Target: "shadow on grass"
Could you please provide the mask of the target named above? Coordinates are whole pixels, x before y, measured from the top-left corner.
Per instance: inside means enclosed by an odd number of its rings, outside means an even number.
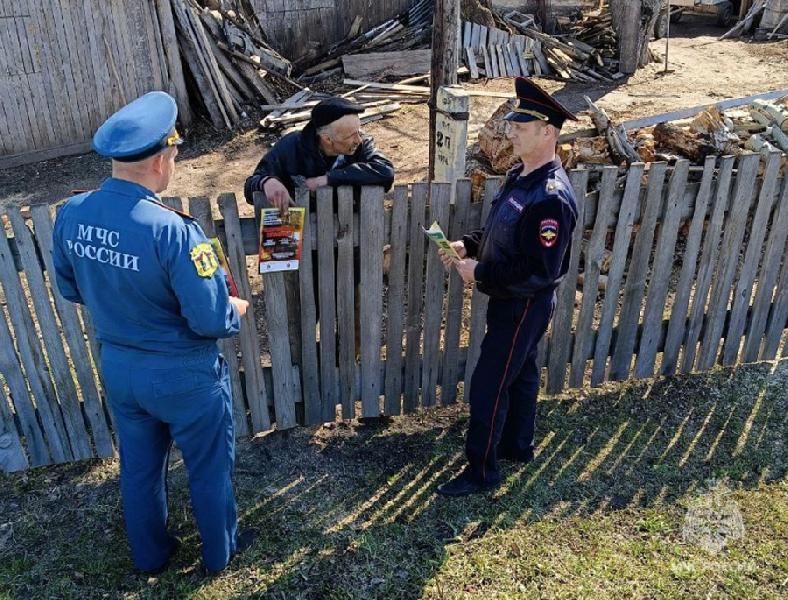
[[[462,499],[445,499],[434,494],[435,485],[463,466],[464,411],[451,407],[399,419],[386,428],[340,426],[332,430],[299,430],[240,447],[236,480],[241,525],[259,530],[258,541],[218,578],[201,580],[196,571],[199,564],[199,540],[187,509],[188,499],[181,462],[172,465],[172,524],[188,541],[168,572],[154,582],[130,574],[117,489],[117,467],[111,462],[45,469],[29,475],[5,477],[0,507],[14,525],[13,539],[0,553],[0,597],[100,597],[122,594],[141,597],[251,598],[418,597],[433,584],[453,545],[549,519],[557,522],[623,510],[678,504],[704,486],[706,479],[726,477],[746,489],[785,478],[787,469],[782,449],[787,410],[788,360],[779,365],[761,364],[645,383],[611,386],[585,398],[578,394],[543,399],[539,404],[536,461],[523,467],[504,463],[504,485],[490,494]]]

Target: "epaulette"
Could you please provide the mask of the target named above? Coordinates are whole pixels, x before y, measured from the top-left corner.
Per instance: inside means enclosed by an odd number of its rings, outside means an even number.
[[[563,185],[558,180],[553,178],[554,179],[548,179],[545,188],[549,192],[553,192],[558,190],[563,189]]]
[[[164,209],[175,213],[189,220],[195,220],[195,217],[187,213],[167,205],[157,200],[150,198],[145,198],[150,202]]]

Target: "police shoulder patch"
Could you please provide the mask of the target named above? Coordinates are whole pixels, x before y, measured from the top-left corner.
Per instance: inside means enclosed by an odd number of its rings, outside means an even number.
[[[558,238],[559,224],[557,220],[553,219],[544,219],[540,222],[539,231],[539,237],[541,245],[548,248],[554,246]]]
[[[212,276],[217,270],[219,266],[218,260],[210,243],[199,243],[190,250],[190,257],[199,276],[208,278]]]

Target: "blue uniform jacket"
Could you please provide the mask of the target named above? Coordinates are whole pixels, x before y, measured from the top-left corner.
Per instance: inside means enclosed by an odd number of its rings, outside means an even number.
[[[189,353],[216,349],[216,339],[234,335],[239,331],[240,321],[238,311],[230,303],[223,269],[218,266],[208,240],[196,221],[162,206],[153,192],[135,183],[109,177],[98,190],[70,198],[59,211],[53,233],[53,259],[57,284],[61,294],[70,301],[86,305],[93,320],[98,341],[120,349],[175,357]]]
[[[261,190],[266,179],[274,177],[280,180],[293,197],[296,186],[293,176],[302,176],[308,178],[326,175],[330,186],[351,185],[382,185],[388,190],[392,185],[395,177],[394,168],[390,160],[376,148],[372,137],[364,136],[355,154],[348,156],[330,157],[323,154],[318,143],[315,128],[310,124],[301,131],[288,134],[278,141],[270,151],[261,159],[254,172],[246,181],[244,191],[247,202],[253,205],[253,193]]]
[[[489,296],[499,298],[526,298],[556,289],[568,268],[569,256],[568,249],[577,218],[577,206],[573,190],[559,161],[555,159],[521,178],[521,163],[510,170],[504,184],[496,195],[484,229],[466,235],[463,239],[468,256],[480,260],[474,273],[478,289]]]

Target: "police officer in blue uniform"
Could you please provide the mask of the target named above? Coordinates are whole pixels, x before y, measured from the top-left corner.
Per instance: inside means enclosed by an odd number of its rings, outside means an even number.
[[[533,444],[539,375],[537,364],[537,346],[547,327],[554,307],[554,292],[568,268],[568,250],[577,218],[576,200],[566,174],[554,152],[560,128],[566,119],[577,120],[572,114],[528,78],[519,77],[515,80],[516,104],[506,116],[508,137],[521,161],[511,169],[495,198],[484,228],[451,243],[461,260],[442,252],[441,258],[446,266],[455,268],[466,283],[474,283],[480,291],[490,296],[487,315],[487,331],[482,343],[480,357],[470,383],[470,419],[466,442],[467,465],[460,475],[437,488],[440,495],[463,496],[494,488],[500,481],[498,458],[527,463],[534,458]]]
[[[230,383],[226,364],[217,347],[217,339],[236,335],[249,303],[229,296],[224,273],[207,237],[192,218],[162,205],[156,195],[166,189],[173,174],[180,138],[174,127],[178,109],[171,95],[152,91],[115,112],[97,131],[92,142],[96,153],[112,158],[112,175],[95,191],[71,197],[58,212],[53,235],[53,256],[58,288],[66,299],[86,306],[93,321],[100,346],[101,370],[119,441],[121,470],[120,479],[125,521],[135,567],[145,573],[164,571],[179,542],[168,530],[167,481],[168,458],[173,439],[180,449],[188,472],[192,506],[203,544],[203,567],[210,572],[221,571],[238,548],[237,517],[231,477],[234,461],[234,437]]]

